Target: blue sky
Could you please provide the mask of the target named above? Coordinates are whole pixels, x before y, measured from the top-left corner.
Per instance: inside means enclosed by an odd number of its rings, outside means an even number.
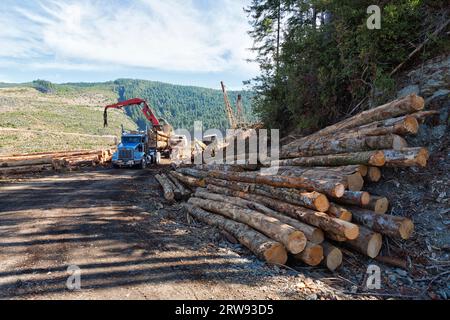
[[[1,0],[0,8],[0,82],[25,82],[39,78],[59,83],[66,82],[92,82],[112,80],[119,78],[137,78],[181,84],[220,88],[219,81],[224,80],[228,88],[242,88],[242,82],[258,75],[258,66],[245,60],[254,58],[254,53],[249,50],[253,44],[247,33],[249,26],[244,8],[250,0],[49,0]]]

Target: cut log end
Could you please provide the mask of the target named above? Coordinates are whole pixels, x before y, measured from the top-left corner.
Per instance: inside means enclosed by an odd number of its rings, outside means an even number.
[[[325,195],[321,194],[315,198],[313,202],[315,207],[317,211],[324,212],[325,212],[329,209],[330,205],[330,204],[327,197]]]
[[[389,206],[389,202],[387,198],[385,197],[380,197],[382,198],[378,198],[375,203],[374,210],[377,213],[381,213],[383,214],[387,212]]]
[[[324,253],[322,245],[314,244],[308,242],[308,243],[305,248],[301,253],[295,255],[294,257],[310,266],[316,266],[320,264],[324,257]]]
[[[426,167],[428,159],[429,159],[429,153],[427,149],[422,147],[417,156],[417,163],[422,167]]]
[[[382,245],[382,235],[378,233],[374,233],[370,238],[367,245],[367,255],[372,258],[373,258],[377,257],[381,249]]]
[[[337,183],[339,184],[336,184],[332,192],[332,195],[337,198],[339,198],[343,196],[345,191],[345,186],[343,184]]]
[[[278,243],[274,243],[272,246],[264,251],[264,258],[267,262],[275,264],[279,264],[283,265],[287,262],[288,256],[286,250],[282,244]]]
[[[408,147],[408,143],[407,142],[403,137],[396,135],[394,135],[393,138],[392,144],[392,148],[395,150],[400,150],[404,148]]]
[[[307,243],[307,239],[303,233],[299,231],[295,231],[289,235],[288,240],[287,250],[292,253],[295,254],[301,253],[305,248]]]
[[[417,134],[419,128],[419,124],[417,119],[413,116],[406,116],[403,123],[404,125],[405,131],[410,134]]]
[[[386,160],[385,159],[384,152],[382,151],[377,151],[371,156],[369,160],[369,164],[375,166],[382,166],[384,165]]]
[[[360,200],[361,201],[361,205],[365,206],[365,205],[369,204],[370,200],[370,194],[367,192],[362,192]]]
[[[348,223],[345,229],[345,231],[344,233],[346,238],[350,240],[354,240],[354,239],[358,238],[359,234],[359,229],[358,225],[350,223]]]
[[[419,111],[423,109],[425,104],[424,100],[422,97],[415,94],[411,94],[410,96],[411,102],[411,106],[414,110]]]
[[[347,176],[348,188],[349,190],[354,191],[361,191],[364,185],[364,180],[359,172],[357,172],[353,174]]]
[[[406,240],[410,238],[414,230],[414,225],[412,221],[408,219],[405,219],[401,224],[399,228],[399,232],[402,239]]]
[[[371,182],[378,182],[381,178],[381,170],[377,167],[369,167],[368,169],[368,173],[366,177],[367,180]]]
[[[352,213],[350,211],[346,210],[341,212],[339,217],[338,218],[344,221],[351,222],[352,220]]]
[[[328,247],[324,247],[324,263],[327,268],[331,271],[335,271],[342,263],[343,256],[341,250],[333,246],[329,245]]]

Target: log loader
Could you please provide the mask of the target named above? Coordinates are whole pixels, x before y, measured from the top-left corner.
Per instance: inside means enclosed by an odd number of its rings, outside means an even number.
[[[171,125],[163,119],[158,119],[145,100],[138,98],[134,98],[114,104],[106,106],[104,110],[104,126],[108,126],[107,117],[107,109],[121,109],[128,106],[135,106],[140,107],[142,112],[146,118],[151,124],[151,128],[147,127],[145,131],[126,131],[122,129],[121,141],[112,157],[112,162],[114,167],[132,167],[137,166],[144,168],[149,164],[159,164],[161,156],[170,157],[171,149],[170,139],[173,134],[173,129]]]

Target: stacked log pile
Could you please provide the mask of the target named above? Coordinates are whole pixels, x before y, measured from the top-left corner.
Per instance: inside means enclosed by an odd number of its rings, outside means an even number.
[[[333,271],[342,263],[342,253],[349,249],[384,262],[395,261],[397,257],[380,256],[384,236],[406,241],[414,231],[414,223],[408,218],[387,214],[389,202],[386,196],[370,194],[364,190],[364,184],[380,181],[383,167],[425,167],[428,159],[428,151],[424,148],[407,146],[404,136],[418,133],[418,123],[434,112],[422,111],[425,100],[415,95],[410,95],[381,106],[360,113],[308,136],[297,139],[282,147],[280,160],[274,161],[271,167],[251,171],[240,165],[199,165],[192,167],[181,166],[167,175],[174,181],[189,188],[193,193],[185,205],[190,214],[197,219],[225,230],[260,258],[272,263],[285,264],[289,255],[310,266],[322,265]]]
[[[106,164],[110,162],[113,154],[114,150],[110,149],[106,149],[102,150],[87,150],[46,152],[40,153],[16,154],[4,156],[0,156],[0,176],[7,176],[17,174],[41,172],[41,171],[64,170],[75,170],[84,167],[88,167]]]

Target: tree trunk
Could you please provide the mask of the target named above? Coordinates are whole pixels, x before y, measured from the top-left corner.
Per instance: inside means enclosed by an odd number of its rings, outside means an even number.
[[[338,135],[355,134],[359,136],[376,136],[390,134],[404,135],[417,134],[419,127],[417,119],[413,115],[410,115],[378,121],[362,126],[351,129]]]
[[[305,248],[301,253],[297,254],[294,255],[294,258],[301,261],[310,266],[316,266],[320,264],[324,257],[324,254],[322,246],[320,244],[316,244],[308,242]]]
[[[23,166],[17,167],[0,168],[0,176],[5,175],[3,176],[25,173],[31,173],[50,170],[53,170],[53,165],[49,164],[44,164],[42,165]]]
[[[192,168],[177,168],[176,171],[177,172],[182,174],[185,175],[191,176],[199,179],[203,179],[206,178],[207,174],[207,172],[205,171],[199,170]]]
[[[387,212],[389,206],[389,202],[387,198],[386,197],[374,196],[372,195],[370,200],[368,204],[363,206],[362,208],[373,211],[376,213],[383,214]]]
[[[331,216],[345,221],[351,222],[352,220],[352,215],[350,211],[343,207],[335,203],[330,202],[330,206],[327,212],[326,213]]]
[[[337,183],[333,181],[327,181],[319,179],[315,179],[302,177],[293,177],[274,175],[264,175],[258,172],[250,172],[238,173],[232,172],[210,171],[208,174],[209,177],[227,180],[237,181],[250,183],[271,185],[275,187],[298,188],[305,189],[309,191],[315,191],[335,197],[340,197],[344,193],[345,187],[341,183]]]
[[[200,179],[189,176],[186,176],[177,172],[171,171],[169,174],[171,175],[186,185],[187,185],[192,188],[201,187],[205,187],[205,181],[204,179]]]
[[[173,191],[175,200],[180,200],[182,199],[182,195],[181,191],[177,188],[176,184],[175,184],[170,180],[166,174],[162,173],[160,176],[164,178],[170,186]]]
[[[385,166],[390,167],[409,167],[418,166],[425,167],[427,163],[429,156],[427,149],[418,147],[419,148],[405,148],[401,150],[384,150],[385,157],[386,161]]]
[[[260,259],[272,263],[284,265],[287,261],[287,252],[282,244],[273,240],[258,232],[246,225],[229,219],[227,219],[220,215],[211,213],[199,208],[186,203],[185,206],[191,215],[203,222],[216,227],[222,228],[233,236],[243,245],[251,251]]]
[[[272,162],[272,166],[309,166],[307,167],[316,166],[330,166],[361,165],[383,166],[385,163],[385,157],[383,151],[365,151],[367,152],[345,153],[341,154],[327,155],[308,157],[301,157],[290,159],[285,159]]]
[[[354,116],[327,127],[305,138],[317,137],[339,132],[345,129],[349,129],[368,124],[373,122],[392,118],[422,110],[424,106],[424,99],[421,97],[414,94],[406,96],[369,110],[364,111]]]
[[[382,243],[382,238],[381,234],[372,231],[364,227],[360,227],[360,236],[356,239],[345,242],[348,246],[357,251],[374,259],[379,253],[381,249]]]
[[[155,178],[159,183],[162,186],[164,194],[164,198],[169,201],[174,201],[175,196],[172,187],[171,183],[167,180],[167,178],[161,175],[157,174],[156,176],[155,174]]]
[[[0,168],[9,167],[29,166],[36,165],[48,164],[52,164],[53,158],[49,157],[32,159],[21,160],[11,159],[7,161],[1,160],[0,161]]]
[[[367,205],[370,201],[370,195],[368,192],[362,191],[348,191],[347,189],[342,197],[333,200],[339,203],[358,206],[362,206]]]
[[[328,241],[325,241],[321,244],[323,248],[324,259],[322,260],[322,264],[327,267],[330,271],[335,271],[342,263],[343,256],[341,250],[327,242]]]
[[[320,243],[324,240],[324,236],[323,231],[319,229],[303,223],[297,220],[284,215],[277,212],[259,203],[251,201],[238,197],[228,196],[209,192],[204,189],[198,188],[194,196],[201,198],[211,200],[219,201],[228,203],[245,208],[255,210],[265,214],[293,227],[298,230],[304,233],[308,241],[315,243]]]
[[[353,215],[353,220],[357,223],[365,226],[368,228],[385,235],[392,237],[404,239],[409,239],[412,234],[414,229],[414,225],[412,221],[408,218],[383,214],[376,213],[372,211],[355,207],[350,208]]]
[[[181,193],[181,197],[184,199],[190,196],[191,192],[186,188],[183,185],[178,179],[173,176],[169,174],[167,174],[168,179],[174,184],[180,192]]]
[[[398,150],[407,147],[407,142],[400,136],[393,134],[386,134],[388,135],[354,137],[350,136],[338,137],[325,137],[318,141],[312,140],[300,146],[296,146],[292,149],[282,148],[280,155],[281,158],[306,157],[309,156],[326,155],[374,150],[391,149]]]
[[[343,236],[349,239],[355,239],[358,235],[358,226],[343,220],[333,218],[324,213],[318,212],[299,206],[294,205],[268,197],[246,193],[212,185],[208,185],[207,187],[209,191],[243,198],[247,200],[260,203],[272,209],[285,214],[304,223],[314,226],[328,232],[332,232],[341,236]]]
[[[194,205],[202,208],[206,210],[221,214],[236,221],[244,223],[261,232],[271,238],[284,244],[287,250],[292,253],[299,253],[304,250],[307,241],[305,235],[301,232],[288,225],[283,223],[276,219],[265,215],[257,211],[249,209],[245,209],[223,202],[214,201],[197,198],[190,198],[188,202]]]

